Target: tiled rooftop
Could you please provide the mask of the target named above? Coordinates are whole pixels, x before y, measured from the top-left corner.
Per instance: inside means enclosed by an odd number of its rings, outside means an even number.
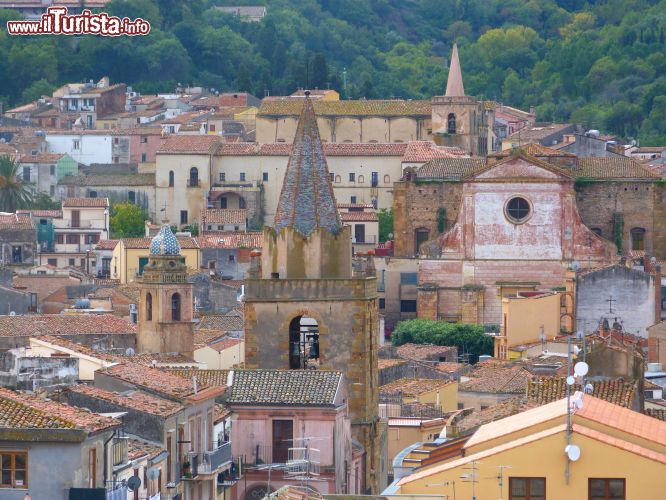
[[[206,235],[195,237],[201,249],[225,249],[248,248],[252,249],[261,248],[263,243],[263,232],[224,232],[212,233],[208,232]]]
[[[209,344],[209,347],[219,352],[232,348],[237,347],[242,341],[242,339],[227,337],[217,341]]]
[[[407,362],[406,360],[400,359],[385,359],[381,358],[379,359],[378,360],[378,369],[380,370],[390,368],[396,366],[401,365]]]
[[[332,406],[335,402],[335,398],[343,375],[339,372],[320,370],[235,370],[233,374],[233,381],[227,404],[254,405],[326,406]]]
[[[457,425],[457,431],[463,434],[488,423],[511,416],[535,407],[539,406],[539,403],[525,399],[523,395],[505,400],[479,411],[474,411],[460,420]]]
[[[533,125],[529,125],[515,132],[507,137],[507,140],[518,140],[524,143],[527,142],[537,142],[542,139],[565,129],[571,126],[570,124],[546,124],[536,123]]]
[[[165,138],[157,152],[159,154],[213,154],[220,140],[217,136],[209,135],[173,135]]]
[[[12,213],[4,214],[0,214],[0,230],[34,230],[35,228],[33,221],[30,214],[23,213],[11,214]]]
[[[65,155],[61,154],[41,153],[36,155],[25,155],[20,158],[18,162],[29,164],[31,163],[36,164],[55,164]]]
[[[76,186],[95,186],[99,187],[108,186],[112,187],[117,186],[155,186],[155,173],[133,173],[131,174],[110,174],[68,175],[58,182],[61,185]]]
[[[54,346],[70,350],[76,353],[85,355],[110,362],[116,362],[122,360],[121,356],[111,354],[107,352],[97,351],[88,346],[81,344],[53,335],[45,335],[37,337],[38,341],[46,342]]]
[[[528,380],[527,398],[540,404],[546,404],[566,397],[566,390],[567,386],[565,377],[539,377]],[[621,379],[614,380],[592,381],[593,390],[592,395],[608,402],[628,408],[632,407],[634,400],[635,391],[633,385]],[[571,391],[581,390],[580,384],[576,384]]]
[[[159,446],[134,439],[128,439],[128,460],[137,460],[144,457],[151,461],[161,453],[166,451],[165,449]]]
[[[85,208],[109,208],[109,202],[108,198],[64,198],[62,207]]]
[[[23,393],[19,393],[0,387],[0,427],[4,428],[23,429],[31,428],[38,429],[81,429],[91,432],[95,432],[120,426],[120,421],[81,409],[36,396]]]
[[[134,334],[136,330],[136,325],[128,320],[111,314],[95,315],[54,315],[5,316],[0,316],[0,337],[27,336],[84,334]]]
[[[247,219],[247,209],[206,209],[202,211],[202,225],[205,226],[208,224],[245,224]]]
[[[181,369],[176,368],[172,369],[164,369],[169,373],[173,375],[190,381],[190,384],[195,375],[196,375],[198,382],[207,386],[214,387],[222,387],[227,385],[228,370],[202,369],[191,368],[187,369]]]
[[[575,154],[562,151],[547,147],[537,143],[531,143],[522,145],[518,148],[527,154],[538,158],[543,157],[565,157],[576,158]],[[513,149],[506,149],[499,152],[495,152],[488,155],[489,157],[500,158],[509,157],[512,153]]]
[[[111,404],[149,414],[165,417],[175,414],[182,410],[183,406],[178,403],[155,396],[138,390],[121,393],[113,392],[88,385],[81,384],[73,386],[70,386],[67,390],[74,393],[80,394],[107,402]]]
[[[435,365],[435,368],[439,371],[450,374],[455,373],[469,366],[465,363],[451,362],[440,362]]]
[[[409,141],[402,161],[405,162],[424,163],[437,158],[444,158],[467,157],[466,152],[458,148],[439,146],[430,141]]]
[[[125,381],[138,387],[150,390],[169,397],[178,398],[186,398],[194,393],[193,381],[174,374],[168,371],[129,362],[101,369],[97,372]],[[203,390],[206,386],[204,383],[198,382],[198,390]]]
[[[218,330],[198,329],[194,331],[194,340],[193,342],[195,346],[202,346],[206,345],[211,342],[225,336],[226,332]]]
[[[633,159],[626,157],[616,156],[618,157],[582,157],[578,159],[578,163],[579,169],[575,172],[578,177],[592,178],[597,179],[652,179],[656,180],[661,179],[660,175],[652,171]]]
[[[434,391],[451,383],[453,383],[449,380],[441,379],[402,378],[379,387],[380,394],[397,394],[401,393],[405,396],[416,396]]]
[[[496,360],[488,360],[476,364],[470,373],[466,375],[470,380],[461,381],[459,387],[459,391],[505,394],[525,394],[527,387],[527,383],[531,376],[528,370],[520,366],[514,366],[503,363]]]
[[[274,219],[274,227],[278,231],[289,226],[306,238],[317,228],[324,229],[333,234],[337,234],[342,226],[330,180],[329,172],[319,133],[312,101],[306,97],[300,116],[293,144],[293,149],[288,162]]]
[[[118,243],[120,241],[116,239],[109,239],[107,240],[102,240],[96,245],[95,249],[98,250],[113,250]]]
[[[317,115],[328,116],[347,116],[351,115],[370,116],[425,116],[430,117],[432,112],[430,100],[354,100],[330,101],[317,100],[314,103],[314,109]],[[273,115],[284,116],[298,116],[301,112],[303,105],[303,100],[286,99],[282,100],[263,100],[258,116],[269,116]]]
[[[460,179],[468,175],[476,169],[485,165],[485,159],[481,158],[436,158],[419,167],[417,171],[417,177],[427,179]]]
[[[31,214],[35,218],[58,218],[62,217],[62,210],[18,210],[16,214]]]
[[[399,357],[412,360],[438,360],[439,357],[451,356],[455,356],[458,348],[450,346],[444,346],[429,344],[421,344],[407,343],[397,347],[397,353]]]
[[[378,215],[374,212],[346,212],[342,211],[344,212],[340,212],[340,216],[343,223],[346,222],[378,222]]]
[[[206,314],[201,316],[200,321],[196,326],[196,330],[212,330],[228,332],[235,331],[244,331],[244,322],[243,317],[236,314]]]
[[[407,149],[407,143],[323,143],[323,148],[325,156],[391,156],[402,157]],[[216,155],[223,156],[242,156],[246,155],[251,156],[290,156],[294,145],[287,143],[269,143],[265,144],[243,143],[221,143],[216,150]]]
[[[147,237],[142,238],[125,238],[121,240],[123,243],[126,249],[149,249],[153,238]],[[181,249],[195,249],[199,248],[196,238],[190,237],[178,237],[177,240],[179,244]]]

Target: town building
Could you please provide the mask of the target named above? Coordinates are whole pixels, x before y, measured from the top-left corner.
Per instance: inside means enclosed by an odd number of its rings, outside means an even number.
[[[0,487],[0,497],[10,500],[24,500],[29,493],[31,498],[84,498],[95,493],[96,488],[106,489],[106,481],[111,479],[111,469],[108,458],[115,443],[114,437],[122,423],[118,420],[35,396],[0,388],[0,405],[2,417],[0,424],[0,455],[3,465],[3,477]]]
[[[53,92],[54,107],[62,113],[68,116],[68,126],[62,128],[70,128],[77,126],[89,129],[94,129],[98,117],[102,118],[110,114],[124,111],[126,98],[126,84],[110,84],[108,77],[103,77],[96,85],[92,81],[84,83],[69,83],[57,89]]]
[[[284,180],[273,227],[265,227],[262,252],[253,255],[244,293],[245,319],[246,361],[248,368],[289,369],[303,370],[309,367],[343,372],[346,378],[353,437],[363,446],[365,455],[362,491],[378,492],[386,477],[385,448],[385,429],[378,416],[377,359],[378,340],[377,285],[371,258],[358,260],[352,264],[350,227],[342,225],[332,187],[322,142],[319,136],[313,103],[306,97]]]
[[[261,491],[267,494],[296,481],[309,482],[309,487],[319,493],[360,494],[364,464],[361,454],[353,448],[344,377],[340,372],[321,370],[234,370],[228,375],[232,382],[226,403],[231,411],[231,439],[234,456],[246,456],[245,474],[236,484],[233,499],[253,498]]]
[[[210,275],[224,279],[241,280],[245,278],[250,265],[250,253],[254,250],[262,249],[263,239],[263,232],[236,232],[228,233],[204,232],[196,238],[201,250],[201,263],[208,271]]]
[[[95,246],[102,240],[108,239],[109,231],[109,214],[110,206],[108,198],[64,198],[62,204],[62,210],[59,217],[40,217],[39,236],[40,245],[39,264],[63,268],[68,266],[80,268],[88,274],[95,274],[97,267],[94,250]],[[43,225],[41,219],[48,220]]]
[[[384,495],[397,494],[406,495],[431,494],[433,484],[440,484],[441,491],[448,495],[454,486],[459,497],[489,498],[499,494],[504,498],[520,498],[521,492],[530,492],[530,496],[524,493],[523,498],[577,498],[585,494],[590,498],[652,498],[666,486],[662,472],[666,462],[664,434],[666,423],[578,391],[571,397],[578,402],[575,412],[568,408],[566,398],[481,426],[459,449],[445,458],[401,479],[385,491]],[[473,474],[474,481],[460,481],[462,474]]]
[[[45,193],[54,199],[61,200],[56,190],[58,182],[68,175],[74,175],[78,173],[78,165],[71,157],[65,154],[56,154],[42,153],[34,155],[24,155],[19,160],[19,172],[25,182],[30,183],[29,188],[34,194],[39,193]]]

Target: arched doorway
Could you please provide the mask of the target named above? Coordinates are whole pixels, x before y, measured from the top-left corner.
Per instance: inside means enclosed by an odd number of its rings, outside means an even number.
[[[297,316],[290,322],[289,331],[289,369],[318,369],[320,366],[320,355],[319,330],[317,322],[314,318],[305,316]]]

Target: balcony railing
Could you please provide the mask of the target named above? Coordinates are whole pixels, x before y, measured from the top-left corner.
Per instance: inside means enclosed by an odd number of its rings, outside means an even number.
[[[224,442],[216,449],[209,451],[191,453],[190,458],[193,478],[201,474],[210,474],[218,472],[223,467],[226,465],[231,465],[232,458],[231,451],[231,442]]]
[[[112,462],[113,466],[124,465],[128,460],[128,439],[119,439],[114,441],[112,445]]]
[[[70,229],[74,228],[79,229],[93,229],[106,230],[106,223],[105,219],[79,219],[78,221],[71,219],[63,220],[64,224],[60,223],[55,226],[56,231],[59,229]]]

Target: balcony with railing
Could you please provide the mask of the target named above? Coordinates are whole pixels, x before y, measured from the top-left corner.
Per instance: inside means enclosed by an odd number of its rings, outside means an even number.
[[[231,442],[224,442],[214,450],[199,452],[190,452],[189,457],[191,464],[192,478],[213,475],[221,472],[226,468],[230,468],[232,463],[231,446]]]

